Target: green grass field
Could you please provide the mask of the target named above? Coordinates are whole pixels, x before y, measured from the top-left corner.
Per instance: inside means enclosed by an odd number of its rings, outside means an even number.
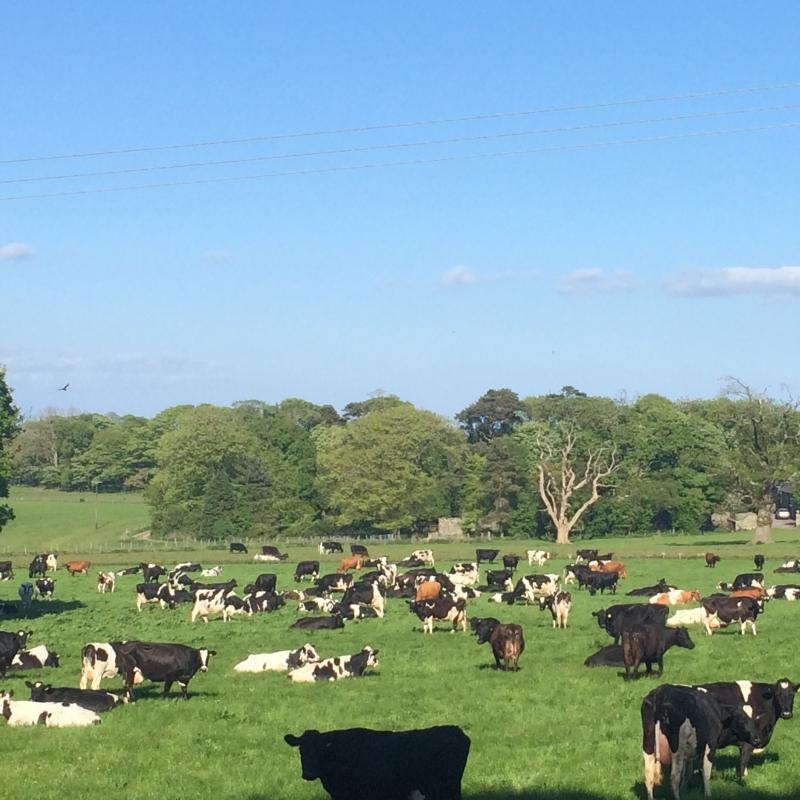
[[[94,574],[72,578],[59,569],[54,602],[35,603],[31,645],[45,643],[62,654],[61,668],[13,674],[0,684],[26,699],[24,680],[44,679],[54,685],[78,686],[80,648],[88,641],[135,639],[209,646],[218,651],[208,674],[198,674],[190,685],[191,701],[161,700],[156,686],[146,683],[134,703],[106,714],[102,725],[91,729],[0,728],[4,796],[45,800],[74,796],[118,796],[134,798],[214,798],[218,800],[321,800],[327,796],[319,784],[301,780],[298,753],[283,742],[285,733],[359,726],[381,729],[403,729],[447,723],[461,725],[473,742],[463,786],[466,800],[560,800],[634,798],[643,796],[639,707],[642,697],[659,682],[651,679],[625,683],[615,669],[588,669],[581,665],[586,656],[612,641],[596,624],[589,612],[626,598],[592,597],[573,589],[574,604],[567,631],[552,630],[550,616],[533,607],[495,605],[483,597],[470,602],[470,616],[490,616],[523,624],[527,645],[518,674],[496,672],[488,645],[478,647],[471,635],[440,629],[426,637],[402,600],[388,600],[386,619],[349,623],[345,630],[305,634],[287,629],[297,616],[293,603],[273,614],[191,625],[187,605],[170,612],[146,605],[140,614],[133,603],[137,576],[120,577],[114,595],[97,595]],[[695,650],[672,650],[666,655],[664,682],[687,683],[718,680],[800,678],[797,644],[800,604],[775,601],[758,621],[758,636],[741,636],[732,628],[709,637],[694,628]],[[752,569],[752,549],[743,534],[718,534],[598,542],[626,560],[629,576],[620,593],[663,577],[678,585],[710,593],[718,581]],[[735,750],[722,751],[712,783],[715,799],[758,800],[800,797],[800,721],[780,721],[766,754],[755,757],[745,786],[735,782]],[[361,679],[314,685],[293,685],[281,674],[238,675],[232,666],[249,654],[298,646],[311,641],[323,656],[354,653],[367,643],[380,650],[378,669]],[[235,576],[241,586],[260,572],[278,572],[278,589],[290,588],[294,562],[319,557],[314,548],[286,545],[291,560],[282,564],[254,565],[248,556],[231,556],[220,550],[186,552],[206,565],[223,563],[222,579]],[[780,558],[800,554],[794,531],[779,531],[777,544],[765,549],[770,574]],[[447,568],[452,560],[474,558],[474,543],[433,544],[438,566]],[[85,552],[94,563],[124,567],[140,561],[140,554]],[[37,501],[15,499],[20,524],[32,539],[39,524],[26,519]],[[20,555],[18,580],[0,584],[0,599],[14,599],[28,559]],[[88,530],[77,516],[55,528],[76,540]],[[369,545],[372,552],[399,558],[411,551],[411,545]],[[698,554],[712,548],[724,558],[714,571],[706,568]],[[523,552],[530,542],[495,543],[504,552]],[[683,796],[692,800],[702,797],[697,779]],[[568,561],[559,555],[545,571],[560,571]],[[15,631],[22,621],[5,618],[0,628]],[[182,558],[176,551],[157,559],[170,565]],[[334,571],[336,559],[323,558],[323,571]],[[105,688],[120,689],[120,679],[103,682]],[[130,521],[145,509],[130,505]],[[121,513],[115,524],[133,526]],[[1,536],[16,536],[11,525]]]

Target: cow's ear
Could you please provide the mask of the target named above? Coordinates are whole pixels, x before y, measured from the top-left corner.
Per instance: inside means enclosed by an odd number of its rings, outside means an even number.
[[[215,656],[217,655],[217,651],[215,650],[209,650],[208,653],[209,656]]]
[[[26,680],[25,683],[26,686],[31,689],[34,688],[34,684],[31,682]]]
[[[291,734],[288,734],[283,737],[286,743],[293,747],[299,747],[302,741],[302,737],[297,737]]]

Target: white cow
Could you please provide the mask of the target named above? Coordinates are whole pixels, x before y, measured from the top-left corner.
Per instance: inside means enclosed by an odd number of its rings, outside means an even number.
[[[0,701],[2,705],[2,714],[9,726],[30,726],[40,724],[50,727],[82,727],[99,724],[101,720],[98,714],[73,703],[67,703],[20,701],[13,701],[11,692],[0,691]]]
[[[526,554],[529,566],[535,564],[539,566],[544,566],[547,561],[552,557],[550,553],[539,549],[534,549],[532,550],[527,550]]]
[[[666,622],[666,627],[680,627],[695,624],[705,624],[707,616],[710,628],[720,628],[719,619],[713,615],[708,616],[703,607],[698,608],[677,610]]]
[[[261,672],[268,671],[285,672],[302,667],[309,663],[319,662],[320,658],[312,644],[307,643],[295,650],[288,650],[259,654],[251,654],[243,661],[235,665],[234,672]]]

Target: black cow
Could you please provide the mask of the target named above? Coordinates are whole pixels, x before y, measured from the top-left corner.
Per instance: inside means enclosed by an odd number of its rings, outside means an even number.
[[[743,573],[736,576],[733,582],[733,590],[752,588],[763,588],[764,576],[762,572],[755,572],[753,573]]]
[[[306,730],[301,737],[286,735],[284,740],[291,746],[300,748],[302,775],[305,780],[319,779],[332,800],[408,800],[412,798],[427,798],[431,800],[461,800],[461,781],[469,753],[470,739],[457,726],[440,726],[419,730],[389,732],[358,728],[321,733],[314,730]]]
[[[510,555],[502,555],[502,563],[506,569],[515,570],[517,567],[521,557],[518,555],[508,554]]]
[[[658,664],[658,677],[663,674],[663,656],[668,648],[667,641],[674,645],[692,650],[695,646],[685,628],[668,629],[660,625],[644,624],[642,625],[631,625],[625,628],[622,633],[622,646],[626,680],[637,677],[639,666],[643,661],[646,665],[646,673],[649,677],[652,673],[652,663]]]
[[[40,598],[44,598],[51,601],[55,586],[55,579],[41,578],[35,581],[35,586],[37,593]]]
[[[276,592],[277,583],[277,575],[272,573],[260,573],[257,577],[253,586],[256,591]]]
[[[39,554],[34,557],[29,566],[29,578],[32,579],[37,576],[44,577],[47,571],[46,555],[42,554]]]
[[[618,573],[614,572],[606,573],[594,573],[586,578],[586,583],[590,595],[594,596],[598,590],[603,594],[606,589],[610,590],[612,594],[616,594],[617,585],[619,578]]]
[[[336,573],[323,576],[317,579],[316,583],[319,588],[327,592],[334,591],[345,591],[353,582],[353,576],[349,573]]]
[[[25,685],[30,689],[30,701],[37,702],[71,703],[95,712],[105,712],[124,702],[119,696],[102,690],[78,689],[53,687],[40,681],[35,682],[25,681]]]
[[[653,800],[653,786],[660,783],[662,765],[671,764],[670,780],[674,797],[678,800],[685,770],[694,758],[701,763],[705,797],[711,797],[710,778],[717,749],[735,744],[746,743],[754,747],[760,747],[761,743],[753,720],[737,709],[720,705],[707,693],[691,687],[666,684],[653,690],[644,698],[641,708],[645,784],[648,800]]]
[[[611,644],[603,647],[587,658],[584,662],[584,666],[590,667],[605,666],[623,668],[625,665],[622,645]],[[678,631],[686,629],[678,628],[664,628],[664,652],[677,645],[681,646],[678,640],[681,636]]]
[[[652,624],[664,626],[669,613],[669,606],[653,604],[620,604],[611,606],[607,609],[600,609],[592,614],[597,620],[599,627],[605,630],[614,639],[614,643],[618,644],[624,628],[630,625]]]
[[[294,582],[300,582],[302,578],[309,577],[314,581],[319,575],[319,561],[310,560],[308,561],[299,561],[294,572]]]
[[[566,566],[564,573],[565,575],[564,584],[570,583],[570,576],[572,576],[577,583],[579,589],[588,586],[589,578],[593,575],[597,574],[587,566],[582,564],[575,564]]]
[[[368,559],[369,555],[368,549],[364,545],[358,544],[351,544],[350,549],[351,555],[356,556],[362,556]]]
[[[163,566],[157,564],[141,562],[140,566],[143,576],[143,580],[145,583],[158,582],[159,577],[167,574],[167,569]]]
[[[487,570],[486,576],[487,584],[490,587],[495,586],[504,587],[506,581],[512,579],[513,575],[513,570],[506,568],[502,570]]]
[[[140,565],[123,569],[116,572],[115,575],[118,576],[125,576],[129,575],[136,574],[142,571],[142,563]]]
[[[263,545],[261,549],[263,555],[272,556],[277,559],[282,561],[288,559],[288,554],[282,554],[277,547],[269,545]]]
[[[476,549],[476,561],[479,565],[483,562],[494,562],[498,556],[499,550],[493,549]]]
[[[28,638],[33,632],[20,630],[16,632],[10,632],[0,631],[0,678],[4,678],[6,672],[11,666],[13,660],[19,651],[24,649]]]
[[[395,584],[400,589],[414,588],[419,577],[432,577],[437,575],[436,569],[431,567],[423,567],[410,570],[397,576]]]
[[[753,558],[754,564],[756,570],[763,570],[765,561],[765,556],[762,554],[755,554]]]
[[[518,661],[525,648],[524,636],[522,626],[515,624],[505,624],[485,618],[478,621],[473,630],[478,644],[490,643],[497,669],[501,668],[505,671],[519,671]]]
[[[310,617],[298,619],[296,622],[289,626],[292,629],[315,630],[344,628],[344,622],[340,614],[328,617]]]
[[[664,593],[675,587],[671,587],[662,577],[656,585],[637,588],[627,592],[625,596],[653,596],[657,594]]]
[[[247,554],[248,550],[246,546],[242,543],[238,542],[231,542],[229,545],[229,553],[243,553]]]
[[[188,701],[187,686],[197,671],[207,672],[210,657],[216,655],[216,651],[205,648],[196,649],[182,644],[171,644],[136,642],[120,643],[117,649],[118,670],[124,677],[124,693],[128,700],[133,699],[134,671],[138,669],[143,678],[156,682],[164,682],[163,697],[167,697],[173,683],[177,682],[181,688],[181,696]]]
[[[772,684],[747,681],[725,682],[702,684],[693,687],[710,695],[721,705],[736,708],[749,716],[755,723],[761,749],[768,745],[778,719],[790,719],[793,715],[793,705],[795,696],[800,687],[786,677]],[[740,758],[737,771],[740,780],[746,776],[750,758],[753,752],[753,746],[746,742],[740,742]]]
[[[147,583],[141,583],[136,585],[136,600],[137,610],[141,611],[142,605],[150,603],[159,603],[163,610],[168,607],[174,608],[174,591],[169,584]]]
[[[321,541],[319,545],[319,552],[322,554],[343,553],[343,547],[341,543],[336,541]]]
[[[578,549],[576,552],[576,560],[578,559],[586,561],[597,559],[599,550],[595,549]]]
[[[715,615],[719,619],[720,625],[724,627],[734,622],[739,622],[741,626],[741,634],[744,635],[747,624],[750,624],[752,632],[756,635],[755,622],[762,608],[757,601],[747,597],[734,598],[722,595],[713,595],[702,599],[701,603],[707,615]],[[705,624],[706,632],[711,636],[711,627],[707,620]]]
[[[223,590],[227,593],[234,590],[238,585],[235,579],[232,578],[225,582],[216,582],[210,583],[196,582],[192,582],[190,587],[193,592],[200,590],[212,590],[216,591]]]
[[[202,572],[202,564],[193,562],[181,562],[174,567],[171,574],[176,574],[182,572],[187,573],[198,572]]]

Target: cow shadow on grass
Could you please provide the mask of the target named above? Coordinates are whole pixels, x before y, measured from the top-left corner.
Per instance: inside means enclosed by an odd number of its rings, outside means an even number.
[[[706,540],[704,539],[702,543],[702,547],[712,547],[728,545],[746,545],[751,543],[751,539],[743,539],[737,540],[733,539],[729,540]],[[664,546],[674,548],[680,547],[686,549],[687,545],[685,543],[675,542],[669,542]]]
[[[152,702],[175,700],[184,701],[177,683],[173,685],[169,693],[165,698],[163,695],[163,682],[161,683],[153,683],[142,686],[135,686],[134,691],[133,702],[146,701],[154,701]],[[188,691],[189,702],[196,698],[218,698],[218,693],[199,690],[195,691],[190,684]]]
[[[0,623],[12,620],[28,621],[49,615],[66,613],[87,607],[83,602],[76,600],[67,601],[54,600],[50,601],[35,601],[25,614],[19,603],[6,601],[0,604]]]

